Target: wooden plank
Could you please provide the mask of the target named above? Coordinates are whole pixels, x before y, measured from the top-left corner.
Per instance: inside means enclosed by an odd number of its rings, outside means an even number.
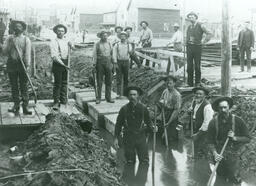
[[[20,116],[16,116],[12,113],[8,112],[8,109],[12,107],[13,105],[13,103],[7,102],[3,103],[1,103],[1,107],[2,123],[4,125],[20,125],[21,123],[21,121]]]
[[[36,107],[34,107],[35,112],[39,118],[41,123],[45,123],[46,119],[46,114],[47,116],[50,112],[50,108],[46,107],[44,104],[40,103],[36,104]]]
[[[105,115],[104,118],[105,122],[106,130],[112,134],[113,136],[114,134],[116,121],[118,114],[111,114],[109,115]]]
[[[94,103],[96,102],[89,102],[88,105],[89,115],[92,116],[93,119],[98,120],[100,115],[102,115],[118,113],[122,106],[123,106],[128,103],[128,100],[126,99],[124,100],[115,100],[115,103],[102,102],[99,104]]]
[[[156,59],[141,53],[136,51],[137,56],[141,57],[152,62],[157,63],[155,64],[161,65],[162,61],[163,60]]]
[[[76,105],[71,104],[67,104],[65,105],[61,104],[60,107],[59,111],[65,113],[69,115],[74,114],[79,114],[80,113],[75,106]]]
[[[165,84],[165,81],[162,80],[155,85],[147,92],[147,96],[150,96],[151,95],[157,90]]]
[[[21,124],[26,125],[37,124],[41,123],[40,119],[36,113],[33,106],[32,109],[30,106],[29,110],[32,111],[32,115],[25,115],[22,113],[20,114]]]
[[[182,52],[171,51],[159,49],[158,50],[157,49],[158,53],[170,56],[175,56],[184,58],[182,57],[184,57],[184,53]]]

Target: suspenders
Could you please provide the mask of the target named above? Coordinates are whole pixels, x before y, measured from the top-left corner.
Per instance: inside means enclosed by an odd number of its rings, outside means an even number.
[[[124,122],[124,127],[128,128],[128,121],[127,117],[128,119],[127,113],[128,105],[125,105],[124,109],[125,115],[125,122],[124,120],[125,124]],[[143,127],[145,123],[144,120],[144,109],[143,107],[142,116],[142,121],[139,129],[140,131]]]

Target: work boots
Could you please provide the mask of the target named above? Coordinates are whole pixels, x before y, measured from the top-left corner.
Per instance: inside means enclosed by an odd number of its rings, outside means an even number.
[[[8,109],[8,112],[11,112],[15,114],[16,116],[19,115],[20,105],[18,104],[14,104],[14,106],[10,109]]]
[[[54,103],[53,107],[51,108],[55,111],[58,111],[60,106],[60,104],[58,103]]]
[[[27,108],[29,107],[24,105],[22,108],[23,108],[23,114],[26,115],[32,115],[32,111],[31,111]]]

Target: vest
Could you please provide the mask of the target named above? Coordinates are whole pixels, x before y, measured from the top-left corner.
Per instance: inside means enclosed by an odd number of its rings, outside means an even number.
[[[111,59],[112,55],[112,49],[110,55],[111,56],[104,56],[101,51],[100,48],[100,41],[96,43],[96,51],[98,59],[102,59],[103,57],[103,59],[107,57],[107,58]],[[108,43],[110,48],[112,48],[111,45],[111,43],[107,41],[107,43]]]
[[[187,44],[190,44],[201,45],[202,37],[203,35],[203,31],[200,23],[197,23],[194,27],[191,25],[188,27],[187,32]]]
[[[197,132],[199,131],[200,127],[201,127],[204,120],[204,109],[206,105],[210,104],[210,102],[209,101],[205,99],[198,109],[196,113],[196,117],[194,123],[194,131]],[[194,113],[195,104],[196,106],[195,100],[193,103],[193,111]]]

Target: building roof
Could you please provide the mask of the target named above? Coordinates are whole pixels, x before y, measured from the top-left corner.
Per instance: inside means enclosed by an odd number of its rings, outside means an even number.
[[[177,2],[179,1],[175,0],[130,0],[130,2],[128,3],[132,4],[133,2],[133,6],[138,7],[136,8],[140,8],[157,9],[179,9],[178,3]]]

